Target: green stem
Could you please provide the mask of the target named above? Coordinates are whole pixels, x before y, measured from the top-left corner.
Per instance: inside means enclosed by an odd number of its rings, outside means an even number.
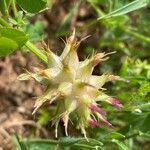
[[[139,77],[129,76],[127,77],[126,78],[130,80],[130,79],[135,80],[150,81],[150,78],[143,77]]]
[[[4,19],[0,18],[0,24],[1,26],[10,27],[10,26]]]
[[[83,144],[74,144],[73,147],[82,148],[80,147],[84,148],[92,150],[92,149],[96,149],[96,146],[91,146]]]
[[[48,62],[47,56],[42,53],[41,50],[40,50],[29,41],[27,42],[26,42],[25,46],[33,53],[41,60],[45,63],[47,64]],[[8,27],[12,28],[4,19],[0,18],[0,25],[6,27]]]
[[[24,45],[33,53],[46,64],[48,63],[48,61],[46,55],[45,55],[34,45],[30,42],[29,41]]]
[[[28,140],[21,140],[21,142],[26,143],[40,143],[53,144],[55,145],[59,143],[58,142],[57,140],[45,139],[40,140],[42,139],[30,139]]]
[[[149,102],[147,103],[146,103],[139,105],[131,107],[132,111],[134,109],[141,109],[150,107],[150,102]],[[130,109],[130,108],[129,107],[129,109]]]
[[[119,139],[122,140],[126,140],[137,136],[141,134],[138,132],[139,133],[135,133],[128,136],[124,136],[126,137]]]
[[[14,15],[15,19],[17,18],[17,10],[15,2],[15,0],[11,0],[11,4]]]
[[[7,6],[6,1],[7,0],[4,0],[0,3],[2,3],[3,9],[4,18],[8,18],[9,15]]]
[[[128,28],[122,27],[123,31],[124,31],[129,34],[140,40],[147,42],[150,42],[150,38],[140,34]]]
[[[31,139],[27,140],[20,140],[21,143],[28,143],[26,144],[31,143],[42,143],[54,145],[58,145],[59,143],[59,141],[50,139]],[[76,147],[80,147],[90,149],[95,149],[95,147],[93,146],[91,146],[83,144],[75,143],[75,144],[71,146]]]
[[[113,3],[112,0],[108,0],[109,4],[109,13],[112,12]]]

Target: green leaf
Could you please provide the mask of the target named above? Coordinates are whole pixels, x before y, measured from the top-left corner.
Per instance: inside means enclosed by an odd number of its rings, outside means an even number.
[[[37,13],[45,8],[46,8],[47,2],[46,0],[16,0],[20,7],[24,10],[30,13]]]
[[[18,136],[14,135],[12,139],[13,143],[14,143],[15,147],[16,150],[23,150],[23,148],[19,140]]]
[[[88,141],[84,138],[80,138],[68,137],[64,137],[59,139],[59,144],[61,148],[68,147],[70,147],[71,149],[73,148],[80,149],[84,148],[82,149],[96,149],[100,148],[103,144],[103,143],[95,139],[89,138],[88,137]]]
[[[128,72],[129,61],[128,58],[126,58],[123,63],[120,70],[120,76],[124,77],[127,76]]]
[[[0,28],[0,37],[5,37],[10,39],[14,41],[18,44],[18,47],[22,47],[27,41],[28,40],[28,36],[23,32],[16,29],[8,28]]]
[[[16,140],[15,142],[15,145],[20,147],[21,145],[22,150],[42,150],[40,149],[47,150],[52,150],[56,148],[59,149],[59,148],[62,149],[69,149],[67,148],[72,149],[72,148],[83,149],[96,149],[100,148],[103,143],[99,142],[100,141],[94,139],[88,138],[89,142],[84,138],[65,137],[62,137],[61,139],[60,137],[58,141],[49,139],[26,139],[22,140],[18,139],[16,144]],[[20,150],[19,148],[18,150]]]
[[[89,140],[88,145],[90,145],[97,146],[95,145],[99,146],[102,146],[104,144],[98,140],[92,138],[88,138],[88,142]],[[84,141],[81,143],[87,143],[87,141],[84,137]]]
[[[150,112],[143,121],[142,126],[141,124],[140,129],[142,132],[146,132],[150,131]]]
[[[66,146],[72,146],[73,145],[78,146],[79,145],[80,146],[81,145],[94,146],[93,149],[95,146],[99,147],[103,145],[103,143],[95,139],[89,138],[88,139],[88,143],[87,140],[85,138],[81,138],[69,137],[63,137],[59,139],[59,145],[63,147]]]
[[[140,136],[144,137],[145,138],[150,139],[150,132],[146,133],[144,133],[140,131],[138,132],[140,132]]]
[[[84,138],[80,138],[68,137],[63,137],[59,139],[59,142],[60,146],[70,146],[76,143],[77,143],[83,139]]]
[[[112,17],[123,15],[133,11],[141,8],[147,6],[148,2],[147,0],[136,0],[132,2],[114,11],[109,13],[109,14],[103,16],[97,19],[100,19],[98,20],[102,19],[106,19]]]
[[[47,36],[45,32],[44,34],[44,24],[42,22],[38,21],[34,24],[31,24],[30,22],[25,26],[24,30],[27,34],[28,33],[30,41],[34,41],[34,42],[38,40],[45,39],[46,35]]]
[[[150,91],[150,82],[144,81],[141,83],[140,89],[139,87],[138,94],[141,96],[146,96]]]
[[[129,148],[122,142],[115,139],[112,139],[112,142],[118,145],[118,148],[121,150],[129,150]]]
[[[0,11],[4,16],[6,9],[5,11],[6,3],[4,0],[0,0]]]
[[[105,137],[108,139],[118,139],[126,137],[122,134],[118,132],[110,132],[112,133],[108,134],[109,135]]]
[[[38,142],[30,142],[32,143],[28,142],[21,142],[21,143],[24,147],[24,149],[22,150],[54,150],[55,149],[55,145],[49,144],[51,143],[47,143],[40,141],[42,142],[36,141]]]
[[[5,56],[13,52],[18,46],[16,42],[12,40],[5,37],[0,37],[0,56]]]
[[[48,139],[28,139],[24,140],[19,140],[19,142],[22,147],[21,146],[22,150],[54,150],[57,145],[58,145],[57,141]]]
[[[0,28],[0,56],[5,56],[11,53],[16,49],[19,47],[21,47],[26,43],[28,39],[27,35],[23,32],[16,29],[8,28]]]

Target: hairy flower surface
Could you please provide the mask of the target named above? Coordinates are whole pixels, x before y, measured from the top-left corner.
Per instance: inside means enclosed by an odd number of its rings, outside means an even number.
[[[79,61],[78,55],[77,54],[77,50],[79,46],[81,41],[77,41],[75,37],[75,30],[71,37],[66,41],[64,50],[60,56],[55,55],[54,53],[47,48],[46,53],[48,57],[49,62],[48,64],[48,68],[44,70],[39,70],[34,73],[28,72],[23,74],[18,77],[18,79],[23,80],[27,80],[33,78],[38,82],[45,85],[46,89],[43,95],[38,98],[35,103],[33,114],[44,104],[48,102],[50,104],[54,102],[57,108],[54,116],[51,118],[52,124],[56,126],[56,137],[57,135],[57,128],[60,121],[63,121],[64,123],[66,135],[68,135],[67,130],[68,123],[71,119],[70,115],[71,113],[75,115],[77,127],[80,128],[86,138],[86,133],[85,128],[90,127],[92,128],[101,126],[101,124],[105,125],[109,127],[113,127],[106,119],[106,114],[104,110],[100,106],[101,103],[105,102],[117,108],[122,107],[121,103],[116,99],[109,96],[104,93],[102,87],[106,82],[114,80],[122,80],[120,77],[109,74],[104,74],[100,76],[92,75],[93,70],[95,66],[99,63],[108,59],[108,54],[102,53],[93,54],[91,57],[83,61]]]

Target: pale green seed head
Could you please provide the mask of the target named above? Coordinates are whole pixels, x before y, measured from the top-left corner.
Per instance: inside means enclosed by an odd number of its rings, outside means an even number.
[[[101,53],[94,54],[89,58],[84,61],[80,62],[77,53],[77,49],[80,45],[80,41],[77,41],[75,35],[75,30],[72,36],[67,40],[66,44],[61,56],[58,56],[48,49],[46,53],[48,57],[49,63],[47,68],[43,70],[40,70],[34,73],[27,72],[27,74],[23,74],[18,77],[18,79],[23,80],[27,80],[33,78],[38,82],[47,86],[46,90],[43,95],[36,100],[35,104],[35,108],[33,112],[34,113],[47,102],[51,103],[55,102],[56,108],[55,115],[51,119],[53,125],[56,124],[56,137],[57,135],[57,128],[60,121],[62,120],[64,123],[66,135],[68,135],[67,130],[68,123],[70,118],[70,113],[74,113],[77,117],[76,123],[86,138],[86,133],[84,128],[89,126],[93,127],[98,125],[100,119],[103,122],[108,124],[105,117],[100,109],[97,105],[96,101],[103,101],[107,102],[111,104],[116,104],[117,101],[110,101],[110,96],[106,95],[102,90],[102,86],[107,82],[113,80],[123,80],[119,77],[108,74],[104,74],[100,76],[92,75],[95,66],[99,63],[108,59],[107,54]],[[100,117],[96,120],[96,116]]]

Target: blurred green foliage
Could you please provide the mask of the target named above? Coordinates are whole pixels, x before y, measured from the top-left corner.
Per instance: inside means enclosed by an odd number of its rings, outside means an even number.
[[[22,139],[14,136],[14,141],[18,150],[41,150],[39,149],[48,150],[46,149],[79,150],[95,149],[112,150],[149,150],[150,148],[150,80],[150,33],[149,0],[137,0],[133,1],[129,0],[85,0],[83,1],[76,1],[75,5],[71,8],[62,21],[54,34],[56,38],[68,35],[72,24],[72,18],[77,15],[81,5],[88,6],[90,9],[92,16],[85,20],[82,26],[75,26],[77,33],[84,33],[93,29],[98,35],[98,37],[94,43],[84,43],[83,53],[84,57],[88,56],[93,53],[93,48],[105,51],[117,51],[117,53],[112,55],[108,61],[98,67],[96,73],[102,73],[107,71],[114,72],[129,81],[124,83],[119,81],[107,85],[109,94],[118,98],[122,101],[123,107],[121,111],[111,109],[111,107],[105,107],[108,113],[107,116],[112,124],[114,125],[114,129],[105,129],[97,128],[88,130],[89,142],[82,138],[68,137],[61,138],[58,140],[30,139]],[[23,0],[16,0],[19,7],[24,9],[16,14],[14,18],[8,18],[11,24],[17,27],[23,27],[24,31],[29,34],[29,39],[32,41],[36,41],[46,37],[44,32],[44,25],[40,22],[36,22],[34,25],[29,23],[24,16],[23,11],[30,17],[32,13],[36,13],[43,10],[46,6],[46,0],[41,0],[37,1],[33,0],[31,1],[38,5],[29,5],[29,0],[27,3]],[[52,114],[52,109],[42,109],[39,114],[38,123],[44,125],[48,123],[48,119]],[[5,19],[8,15],[8,12],[6,8],[10,8],[10,1],[0,0],[0,10]],[[8,53],[18,46],[13,44],[12,47],[5,47],[9,49]],[[0,42],[0,48],[4,45]],[[1,38],[0,41],[5,40]]]

